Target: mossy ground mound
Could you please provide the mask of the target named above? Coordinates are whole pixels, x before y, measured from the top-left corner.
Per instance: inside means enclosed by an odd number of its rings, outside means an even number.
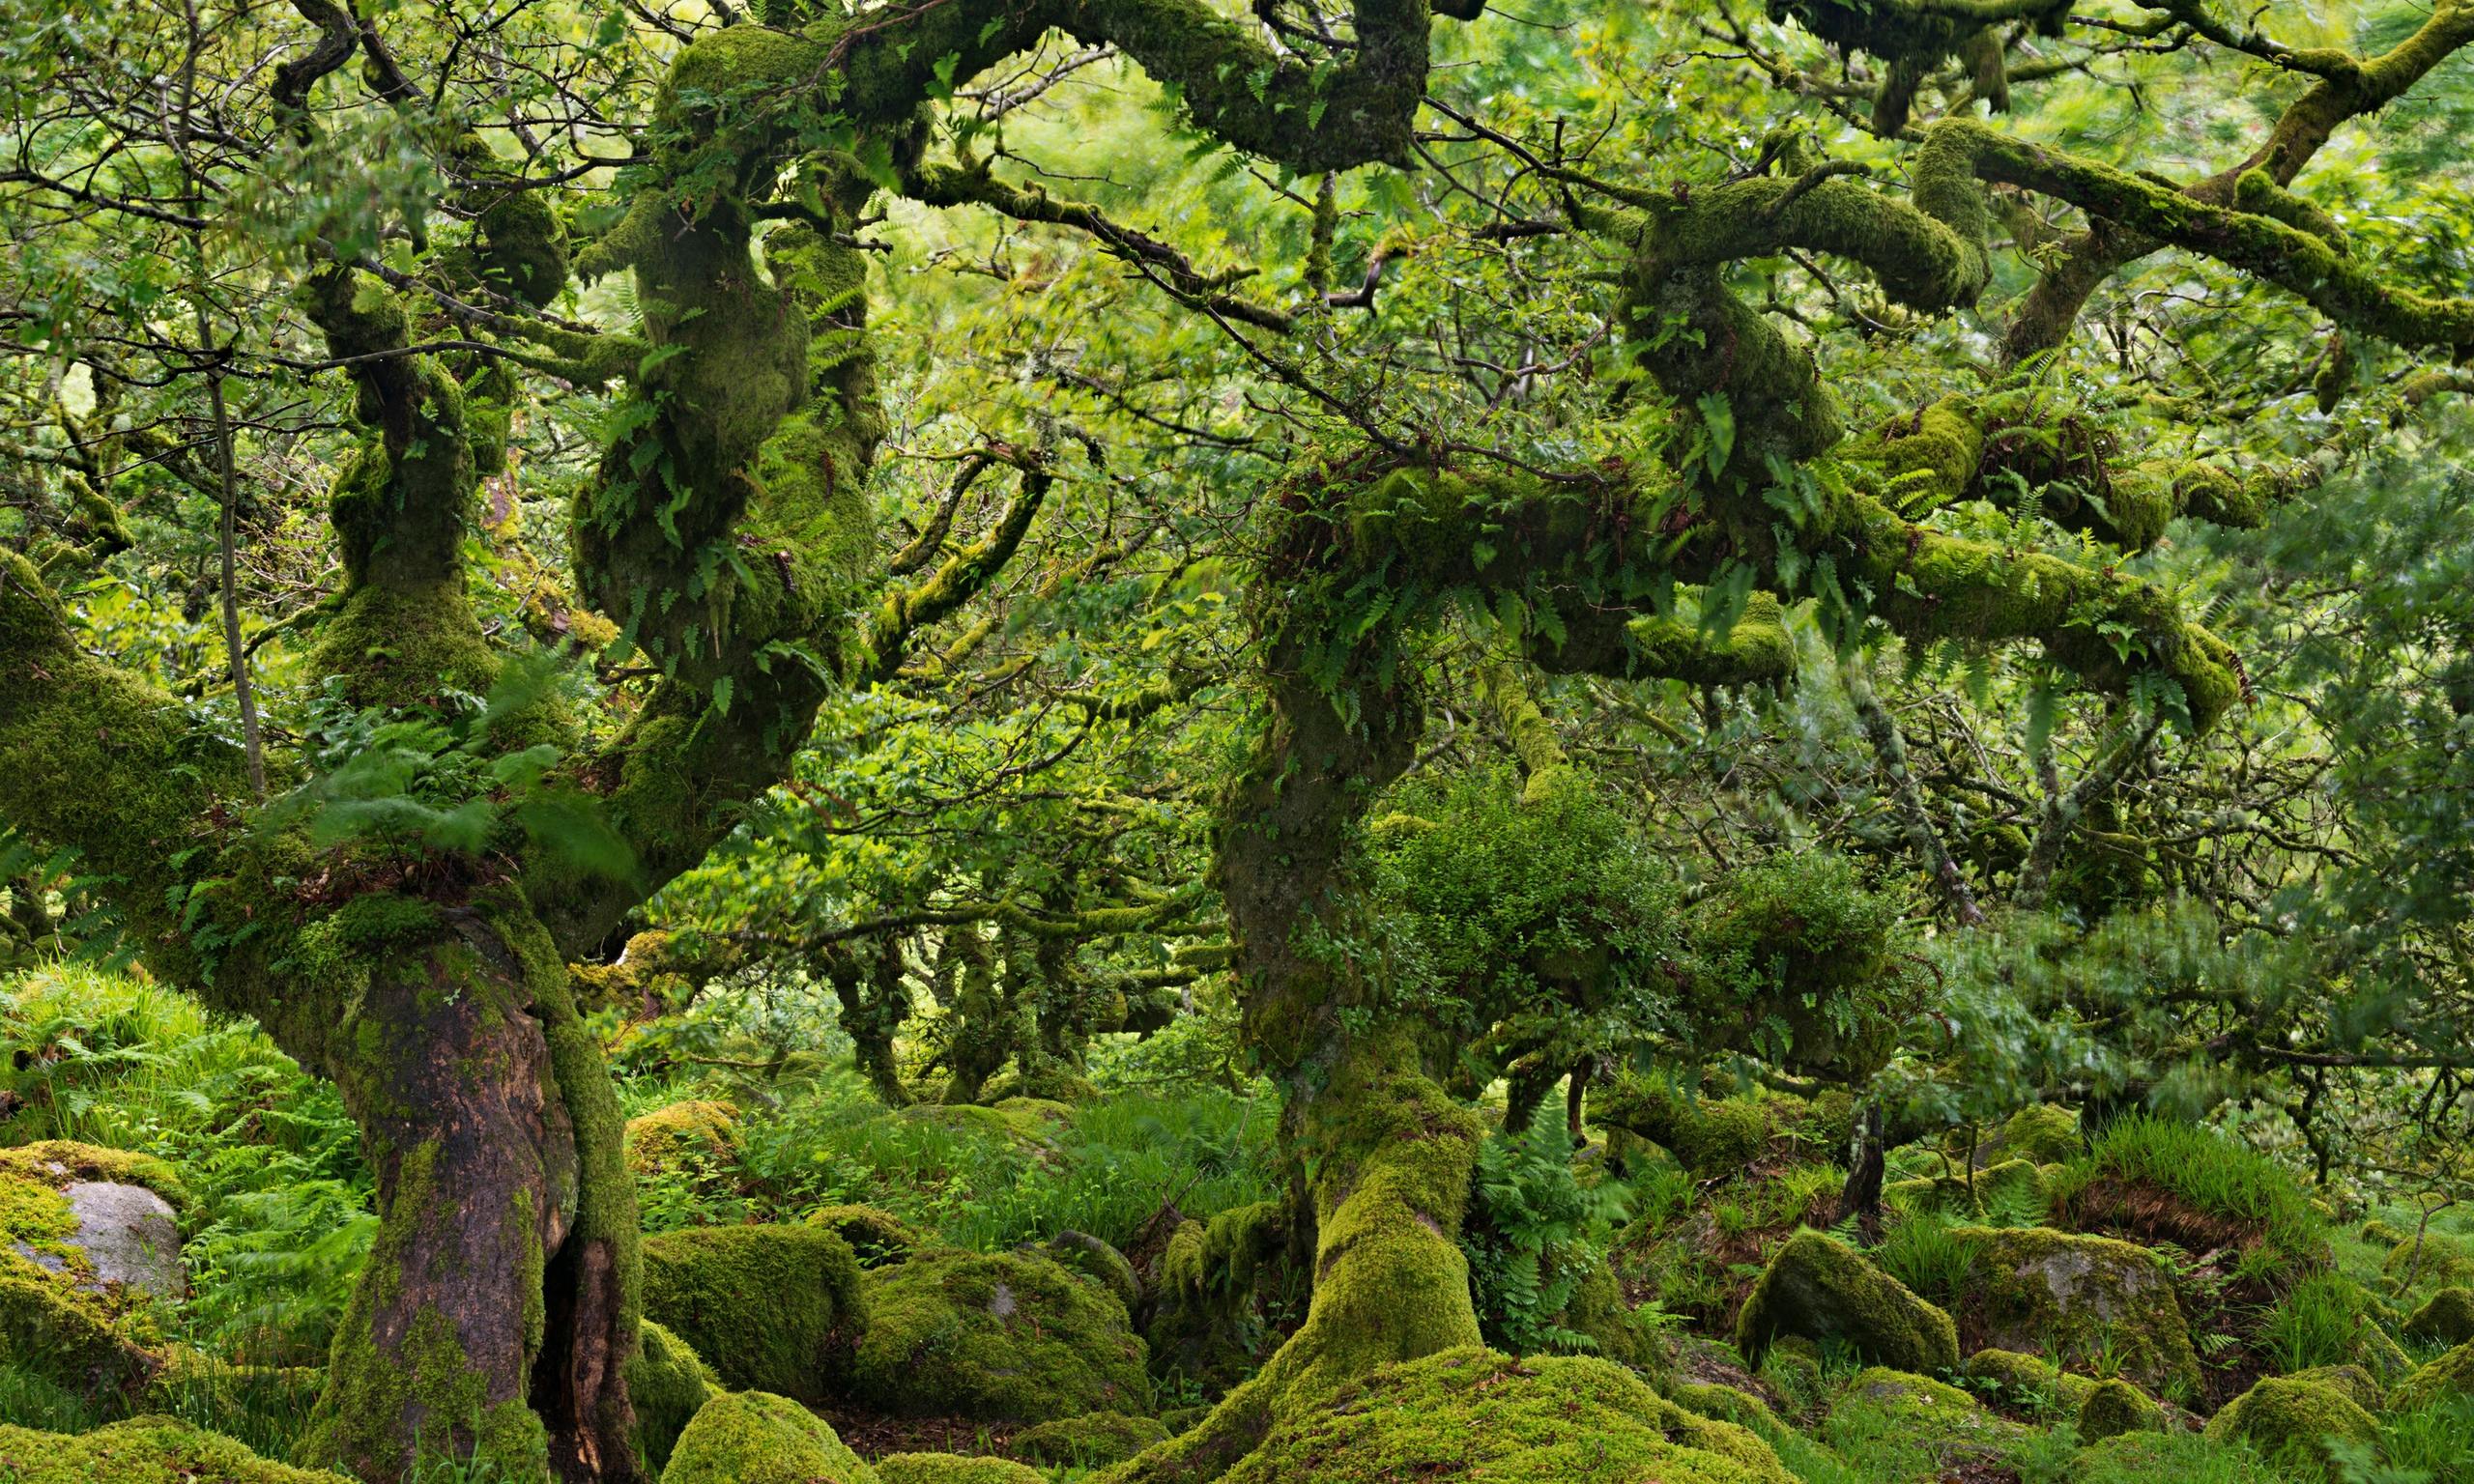
[[[644,1241],[644,1309],[647,1317],[669,1327],[733,1386],[818,1401],[866,1322],[858,1261],[848,1243],[830,1231],[801,1224],[693,1229],[650,1237]]]
[[[1042,1257],[946,1250],[921,1253],[900,1264],[868,1271],[865,1284],[869,1325],[849,1367],[851,1398],[862,1406],[893,1415],[946,1415],[987,1420],[1051,1420],[1102,1410],[1139,1411],[1146,1405],[1145,1350],[1123,1306],[1104,1287]]]
[[[794,1402],[781,1396],[751,1392],[723,1394],[708,1401],[681,1434],[661,1478],[662,1484],[878,1484],[877,1471],[847,1447],[829,1425]]]
[[[2330,1438],[2370,1444],[2378,1441],[2378,1424],[2372,1414],[2335,1385],[2309,1378],[2265,1378],[2217,1413],[2206,1425],[2205,1436],[2213,1441],[2247,1441],[2271,1459],[2282,1463],[2324,1466],[2332,1478],[2339,1476],[2326,1445]]]
[[[1079,1416],[1041,1423],[1014,1437],[1010,1447],[1019,1458],[1043,1467],[1081,1466],[1096,1467],[1118,1463],[1169,1437],[1168,1429],[1155,1418],[1099,1411]]]
[[[692,1160],[726,1166],[738,1159],[737,1110],[730,1103],[714,1100],[691,1100],[669,1105],[628,1121],[623,1133],[628,1167],[640,1177],[676,1171]]]
[[[1539,1357],[1523,1360],[1469,1347],[1386,1367],[1325,1397],[1282,1406],[1264,1443],[1225,1475],[1226,1484],[1381,1484],[1412,1479],[1427,1484],[1482,1480],[1489,1484],[1796,1484],[1766,1443],[1741,1427],[1698,1416],[1657,1396],[1625,1368],[1591,1357]]]
[[[1859,1371],[1834,1398],[1823,1431],[1847,1455],[1859,1457],[1868,1451],[1871,1438],[1892,1438],[1905,1447],[1924,1450],[1943,1467],[1999,1457],[2024,1438],[2028,1430],[1988,1411],[1965,1390],[1926,1377],[1879,1366]]]
[[[238,1441],[162,1417],[142,1417],[73,1437],[0,1426],[0,1478],[14,1484],[349,1484],[340,1475],[265,1461]]]
[[[931,1452],[889,1455],[877,1460],[875,1466],[879,1484],[1047,1484],[1047,1476],[1036,1470],[1011,1460]]]
[[[1947,1312],[1920,1298],[1841,1242],[1817,1233],[1803,1232],[1778,1248],[1741,1310],[1737,1327],[1737,1347],[1756,1365],[1774,1338],[1784,1334],[1848,1345],[1869,1362],[1913,1372],[1955,1367],[1959,1358],[1956,1326]]]
[[[1992,1347],[2020,1352],[2054,1352],[2066,1363],[2103,1356],[2116,1363],[2123,1374],[2146,1386],[2181,1395],[2197,1395],[2202,1384],[2201,1368],[2165,1263],[2156,1253],[2125,1241],[2037,1228],[2004,1229],[1963,1227],[1949,1233],[1974,1255],[1963,1306],[1965,1316]]]

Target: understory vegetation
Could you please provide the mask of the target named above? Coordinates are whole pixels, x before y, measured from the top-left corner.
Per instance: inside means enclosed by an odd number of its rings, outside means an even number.
[[[2474,1484],[2474,0],[0,0],[0,1484]]]

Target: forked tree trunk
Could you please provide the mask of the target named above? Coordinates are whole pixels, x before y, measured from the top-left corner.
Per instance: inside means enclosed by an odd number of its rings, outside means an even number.
[[[523,915],[375,896],[350,904],[335,920],[341,959],[330,971],[366,978],[331,1043],[332,1071],[376,1172],[380,1235],[346,1315],[303,1451],[376,1483],[403,1478],[418,1451],[496,1462],[517,1479],[549,1471],[567,1481],[637,1479],[623,1370],[635,1345],[636,1211],[618,1145],[622,1125],[600,1053],[578,1023],[560,959],[539,928]]]

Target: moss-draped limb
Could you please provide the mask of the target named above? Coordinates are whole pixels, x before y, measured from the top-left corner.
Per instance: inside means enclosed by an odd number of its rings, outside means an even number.
[[[1034,454],[1014,453],[1012,459],[1021,471],[1021,490],[987,533],[948,555],[932,573],[916,582],[890,587],[877,602],[867,620],[861,646],[860,677],[879,683],[890,681],[903,666],[912,637],[963,606],[986,587],[1014,556],[1043,505],[1053,481],[1043,459]]]
[[[2013,23],[2031,24],[2047,35],[2058,35],[2075,0],[1770,0],[1772,15],[1793,16],[1824,40],[1846,50],[1863,50],[1883,60],[1886,74],[1876,100],[1874,127],[1884,135],[1895,135],[1906,127],[1916,90],[1935,68],[1954,57],[1969,63],[1975,93],[1998,111],[2007,106],[2008,92],[1999,27]]]
[[[2292,293],[2340,325],[2409,348],[2431,347],[2462,354],[2474,348],[2474,298],[2438,298],[2390,286],[2317,231],[2287,223],[2297,213],[2283,206],[2273,215],[2203,199],[2107,165],[2005,134],[1971,121],[1951,119],[1933,125],[1927,139],[1963,149],[1977,177],[2038,191],[2160,243],[2200,253]],[[2273,204],[2267,191],[2283,191],[2265,175],[2251,193],[2253,204]],[[2242,201],[2238,176],[2234,201]]]
[[[2304,167],[2341,128],[2400,99],[2458,50],[2474,42],[2474,2],[2442,0],[2416,30],[2385,53],[2328,71],[2279,115],[2264,143],[2234,166],[2182,188],[2193,200],[2222,206],[2231,203],[2243,175],[2256,171],[2276,187],[2289,188]],[[2013,365],[2061,345],[2090,295],[2114,273],[2162,247],[2166,243],[2130,225],[2099,217],[2068,242],[2016,310],[2004,338],[2004,358]]]

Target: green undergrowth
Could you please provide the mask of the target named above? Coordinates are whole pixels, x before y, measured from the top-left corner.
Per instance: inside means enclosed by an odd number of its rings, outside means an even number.
[[[716,1195],[711,1170],[691,1159],[641,1182],[647,1229],[761,1220],[796,1220],[822,1208],[858,1204],[888,1212],[943,1244],[993,1251],[1076,1229],[1122,1245],[1166,1202],[1200,1219],[1278,1194],[1272,1140],[1279,1111],[1273,1099],[1206,1089],[1178,1096],[1132,1091],[1068,1110],[1062,1120],[1009,1121],[981,1110],[886,1110],[859,1077],[831,1073],[784,1090],[779,1107],[742,1106],[738,1178]],[[664,1094],[711,1097],[712,1091],[671,1082]]]

